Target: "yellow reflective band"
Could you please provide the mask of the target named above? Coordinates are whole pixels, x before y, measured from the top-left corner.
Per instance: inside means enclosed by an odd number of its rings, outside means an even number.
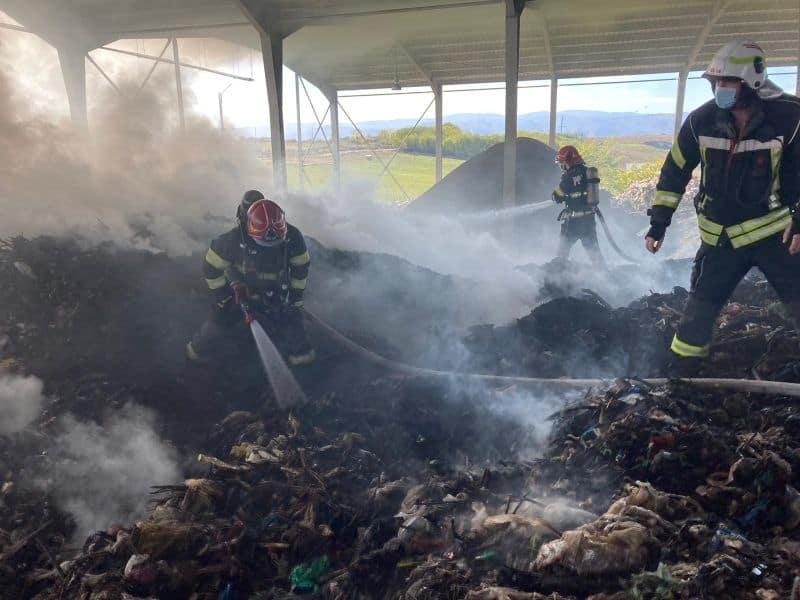
[[[673,209],[677,208],[681,200],[682,196],[680,193],[658,190],[653,202],[653,206],[665,206]]]
[[[259,280],[263,280],[274,281],[278,279],[280,274],[281,273],[274,273],[260,272],[256,275]]]
[[[292,278],[290,281],[290,285],[292,289],[301,290],[305,290],[307,283],[307,278],[299,279]]]
[[[302,266],[308,264],[310,261],[310,256],[307,250],[305,252],[299,255],[291,257],[289,261],[291,266]]]
[[[205,257],[205,261],[213,267],[217,269],[222,270],[229,266],[231,262],[226,260],[221,257],[210,247],[207,252]]]
[[[292,306],[297,307],[304,307],[304,302],[303,300],[299,300],[293,303],[292,302]]]
[[[191,342],[186,344],[186,354],[189,359],[193,361],[197,361],[201,360],[201,358],[194,348]]]
[[[700,148],[701,160],[703,167],[701,170],[701,182],[704,187],[706,183],[706,170],[704,167],[707,163],[707,158],[706,149],[702,145]]]
[[[213,290],[219,289],[225,286],[227,281],[225,275],[215,278],[206,278],[205,280],[209,288]]]
[[[738,58],[733,56],[729,56],[728,59],[729,62],[736,65],[748,65],[753,63],[756,56],[744,57]]]
[[[712,246],[717,246],[719,239],[719,235],[712,234],[707,232],[701,228],[700,233],[701,240],[705,243]]]
[[[316,357],[315,351],[313,349],[308,352],[304,354],[298,355],[290,355],[289,360],[290,364],[294,366],[299,365],[308,364],[314,361]]]
[[[723,226],[716,223],[712,221],[706,217],[702,214],[698,214],[698,222],[701,229],[706,231],[711,234],[720,235],[723,230]]]
[[[672,352],[682,357],[689,358],[706,358],[709,354],[710,345],[700,346],[695,346],[682,341],[675,334],[670,349]]]
[[[771,174],[773,181],[770,198],[770,207],[772,208],[773,204],[777,204],[778,200],[777,196],[780,189],[780,176],[775,174],[778,172],[782,151],[782,146],[780,147],[770,149],[771,163]]]
[[[762,240],[784,230],[792,221],[791,216],[785,216],[777,221],[750,232],[731,239],[731,245],[735,248],[740,248]]]
[[[674,162],[675,162],[679,169],[683,169],[686,163],[686,160],[682,153],[677,140],[676,140],[671,149],[670,154]]]
[[[748,220],[738,224],[729,226],[725,230],[731,239],[751,232],[764,226],[768,225],[789,215],[789,207],[784,207],[778,210],[773,211],[764,216]]]

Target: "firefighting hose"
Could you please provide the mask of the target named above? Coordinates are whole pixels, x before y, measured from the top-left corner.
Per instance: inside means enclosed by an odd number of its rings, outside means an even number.
[[[623,259],[636,264],[638,261],[626,255],[619,247],[614,240],[609,228],[603,215],[599,208],[595,207],[595,212],[605,233],[607,240],[611,246]]]
[[[354,342],[311,312],[306,309],[305,314],[309,320],[339,345],[356,355],[372,363],[392,371],[409,375],[437,379],[453,379],[471,382],[480,382],[494,384],[567,389],[578,389],[609,384],[609,379],[545,378],[493,375],[438,370],[418,367],[388,359]],[[726,378],[681,378],[677,380],[700,388],[796,397],[800,399],[800,384],[787,382]],[[632,381],[638,381],[650,385],[662,385],[671,380],[665,378],[632,378]]]

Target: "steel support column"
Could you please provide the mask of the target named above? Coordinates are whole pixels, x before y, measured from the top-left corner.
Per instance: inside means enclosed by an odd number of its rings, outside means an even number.
[[[435,103],[435,182],[441,182],[443,174],[443,99],[442,94],[443,92],[441,83],[434,83],[432,87]]]
[[[675,115],[674,136],[676,139],[678,135],[683,122],[683,117],[685,98],[685,93],[688,76],[688,68],[685,68],[679,73]]]
[[[505,37],[505,123],[503,185],[503,206],[508,207],[516,205],[517,201],[516,186],[517,140],[517,110],[520,42],[520,16],[524,7],[524,0],[506,0]]]
[[[76,128],[83,130],[88,129],[88,119],[87,108],[85,50],[76,48],[59,47],[57,50],[69,105],[72,122]]]
[[[269,108],[271,149],[273,168],[273,183],[277,192],[283,194],[286,190],[286,162],[282,88],[282,74],[283,62],[282,58],[283,40],[279,35],[262,32],[260,34]]]
[[[556,147],[557,108],[558,79],[552,77],[550,84],[550,103],[549,128],[548,145],[552,148]]]
[[[179,52],[177,38],[172,38],[173,61],[174,61],[175,78],[177,94],[177,105],[181,130],[185,130],[185,118],[183,98],[182,87],[181,74],[179,58]]]
[[[300,76],[295,72],[295,86],[296,108],[296,132],[297,150],[298,172],[298,183],[301,190],[304,189],[304,161],[302,143],[302,125],[301,114],[300,91]]]
[[[332,173],[332,185],[337,194],[340,190],[341,180],[341,163],[340,142],[339,119],[339,111],[338,92],[335,90],[327,90],[325,94],[329,102],[331,135],[330,143],[332,156],[333,157],[332,164],[333,168]]]

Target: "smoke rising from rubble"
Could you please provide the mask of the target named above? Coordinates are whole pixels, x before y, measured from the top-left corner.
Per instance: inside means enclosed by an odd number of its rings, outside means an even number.
[[[33,422],[40,413],[44,399],[42,392],[44,383],[38,378],[31,376],[24,377],[12,374],[0,375],[0,435],[6,435],[20,432]]]
[[[176,483],[182,480],[175,449],[163,443],[155,429],[156,417],[153,412],[135,405],[127,405],[106,417],[103,423],[81,422],[71,415],[64,416],[50,452],[53,458],[47,481],[40,482],[53,496],[60,508],[72,515],[76,523],[76,535],[80,538],[96,530],[103,530],[116,523],[127,523],[146,514],[148,494],[152,486]]]
[[[231,226],[234,209],[243,190],[255,186],[269,195],[269,166],[255,159],[256,147],[222,135],[206,119],[188,112],[187,132],[177,132],[172,77],[159,69],[144,92],[121,71],[113,73],[122,94],[106,85],[90,94],[91,143],[76,135],[63,120],[28,105],[28,97],[46,87],[43,75],[35,89],[12,76],[11,61],[17,61],[16,72],[26,72],[25,61],[44,61],[28,48],[13,48],[6,42],[0,50],[0,215],[0,235],[47,233],[78,236],[91,243],[109,239],[118,245],[183,254],[204,249],[210,239]],[[502,323],[524,315],[542,299],[543,272],[519,267],[530,261],[543,262],[550,257],[558,226],[554,222],[547,239],[528,239],[525,244],[510,245],[451,218],[414,213],[375,202],[372,186],[357,183],[348,185],[340,194],[291,194],[282,200],[290,221],[329,247],[391,254],[430,270],[464,279],[452,295],[430,299],[428,272],[410,280],[402,297],[387,297],[385,291],[397,273],[370,273],[370,278],[356,270],[344,276],[338,288],[342,295],[324,302],[344,306],[348,294],[366,296],[373,310],[344,325],[378,333],[391,340],[417,333],[408,318],[386,317],[386,307],[405,305],[408,314],[434,304],[447,310],[437,335],[444,338],[470,325],[487,322]],[[650,275],[609,278],[586,269],[592,275],[571,286],[570,291],[590,286],[613,304],[624,303],[655,286]],[[57,63],[35,65],[58,87],[62,83]],[[337,317],[347,308],[331,307],[328,316]],[[186,85],[186,105],[193,103]],[[63,93],[55,95],[63,105]]]

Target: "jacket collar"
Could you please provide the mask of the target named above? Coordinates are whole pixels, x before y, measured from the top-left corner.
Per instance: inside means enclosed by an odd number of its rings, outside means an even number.
[[[731,111],[717,108],[715,113],[714,126],[716,132],[722,134],[731,139],[737,139],[737,133],[733,116]],[[740,139],[744,139],[751,135],[761,126],[765,119],[765,116],[762,101],[756,99],[751,106],[751,117],[744,129],[738,136]]]

